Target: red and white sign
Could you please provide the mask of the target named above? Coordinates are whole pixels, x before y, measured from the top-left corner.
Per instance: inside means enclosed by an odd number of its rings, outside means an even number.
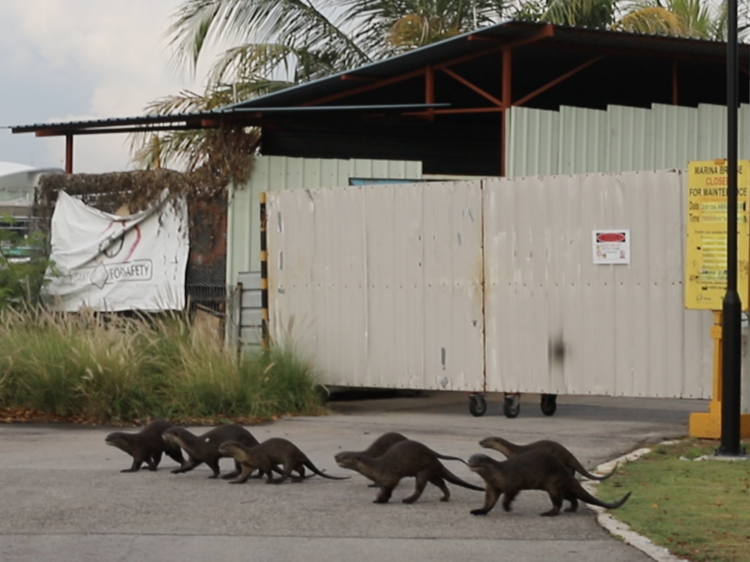
[[[612,230],[595,230],[592,232],[593,236],[593,264],[630,264],[630,234],[629,229],[614,229]]]

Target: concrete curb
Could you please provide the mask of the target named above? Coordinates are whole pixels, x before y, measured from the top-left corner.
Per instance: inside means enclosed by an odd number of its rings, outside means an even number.
[[[604,508],[589,505],[588,507],[597,513],[597,522],[604,528],[613,535],[619,537],[627,544],[631,545],[658,562],[689,562],[674,555],[666,548],[656,545],[647,538],[635,532],[626,524],[616,519]],[[642,448],[595,467],[595,472],[606,474],[618,466],[634,461],[651,452],[651,448]],[[598,481],[585,481],[581,483],[592,495],[596,495]],[[663,444],[672,443],[668,441]]]

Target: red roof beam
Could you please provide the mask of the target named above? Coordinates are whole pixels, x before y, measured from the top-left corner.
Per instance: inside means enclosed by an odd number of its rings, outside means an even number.
[[[455,72],[447,68],[443,68],[442,71],[481,96],[485,98],[497,106],[501,108],[503,107],[503,102],[480,88],[461,76]]]
[[[513,106],[520,106],[537,96],[567,79],[577,73],[592,65],[605,57],[604,55],[600,55],[582,64],[568,72],[551,81],[543,86],[512,103]]]

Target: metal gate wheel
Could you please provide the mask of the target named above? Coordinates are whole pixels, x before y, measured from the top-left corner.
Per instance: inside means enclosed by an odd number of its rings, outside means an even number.
[[[557,395],[553,394],[543,394],[541,397],[541,405],[540,403],[542,413],[547,416],[552,416],[556,411],[556,401]]]
[[[472,415],[476,417],[483,416],[486,412],[487,408],[487,404],[484,396],[477,394],[470,394],[469,397],[469,410]]]
[[[504,400],[503,409],[504,414],[508,418],[514,418],[518,416],[520,412],[520,394],[514,394],[510,395],[506,395]]]

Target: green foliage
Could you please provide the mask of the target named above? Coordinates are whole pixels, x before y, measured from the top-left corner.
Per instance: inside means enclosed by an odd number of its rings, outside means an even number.
[[[22,407],[63,416],[81,416],[98,421],[125,421],[156,417],[181,420],[240,418],[245,419],[266,419],[286,414],[315,414],[323,411],[312,367],[286,344],[250,351],[241,357],[201,331],[192,329],[182,316],[131,318],[90,313],[54,314],[39,308],[20,310],[9,309],[0,312],[0,407]]]
[[[50,263],[45,252],[45,238],[41,232],[35,232],[25,237],[15,230],[9,229],[0,229],[0,309],[12,306],[19,306],[34,305],[38,303],[40,291],[44,284],[44,275]],[[2,223],[13,226],[14,221],[11,217],[0,217]]]
[[[750,497],[750,479],[748,475],[748,461],[694,460],[705,455],[713,456],[719,443],[688,440],[674,445],[659,445],[648,455],[619,469],[614,476],[598,485],[603,492],[613,495],[632,489],[633,494],[628,502],[612,514],[618,519],[628,524],[634,530],[679,556],[698,561],[727,562],[750,561],[747,530],[750,526],[750,512],[747,508]]]

